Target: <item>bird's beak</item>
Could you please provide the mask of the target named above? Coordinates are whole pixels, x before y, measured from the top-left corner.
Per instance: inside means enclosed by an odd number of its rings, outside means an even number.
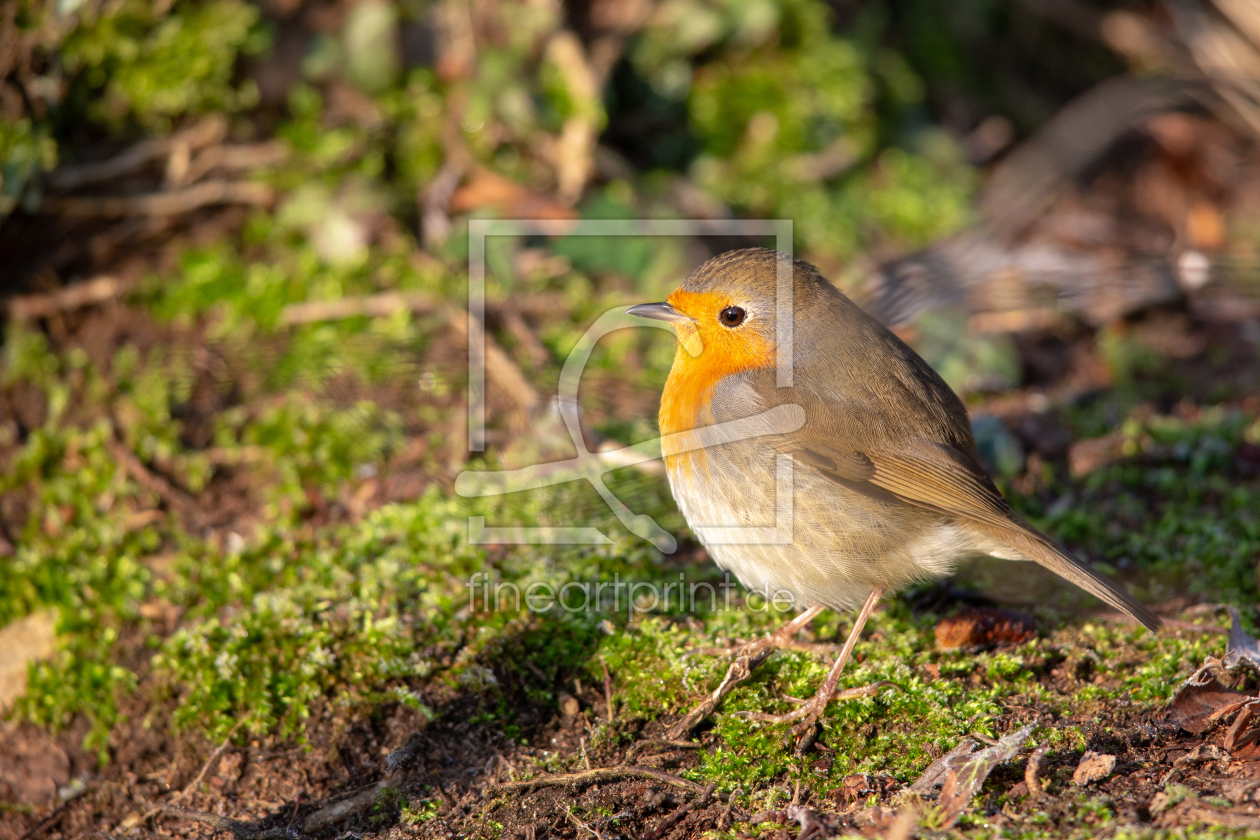
[[[686,323],[692,321],[689,317],[666,302],[660,302],[635,305],[630,307],[626,310],[627,314],[675,323]]]

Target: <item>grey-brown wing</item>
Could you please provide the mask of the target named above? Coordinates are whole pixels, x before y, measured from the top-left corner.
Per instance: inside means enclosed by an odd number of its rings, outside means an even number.
[[[841,487],[892,505],[910,505],[930,510],[971,525],[1132,616],[1151,629],[1160,627],[1160,619],[1112,582],[1081,563],[1016,514],[971,455],[958,446],[921,437],[881,435],[878,420],[866,420],[867,435],[859,433],[862,407],[837,405],[821,407],[804,398],[805,424],[792,434],[765,436],[766,445]],[[791,389],[768,391],[751,379],[731,382],[713,403],[714,420],[744,416],[796,395]],[[860,416],[846,424],[836,418],[847,410]]]

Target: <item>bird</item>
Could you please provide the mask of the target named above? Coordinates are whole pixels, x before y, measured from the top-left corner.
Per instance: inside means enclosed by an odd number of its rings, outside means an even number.
[[[826,608],[858,611],[842,650],[814,696],[787,715],[751,714],[752,719],[794,724],[798,753],[833,699],[875,694],[882,684],[837,693],[840,675],[869,617],[884,594],[950,574],[961,561],[981,556],[1039,563],[1155,631],[1161,619],[1116,584],[1088,567],[1014,512],[982,467],[965,405],[948,385],[915,351],[826,280],[814,266],[771,249],[753,248],[722,252],[696,268],[664,302],[629,306],[628,314],[669,322],[678,343],[658,409],[662,452],[671,491],[686,520],[712,558],[750,590],[781,597],[801,612],[777,631],[741,648],[719,687],[669,731],[674,738],[692,730],[740,680]]]

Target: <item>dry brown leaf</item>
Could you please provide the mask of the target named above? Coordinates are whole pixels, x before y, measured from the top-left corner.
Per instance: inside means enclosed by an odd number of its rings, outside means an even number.
[[[1031,617],[1012,611],[995,608],[972,608],[941,620],[934,629],[937,647],[944,649],[961,649],[1021,644],[1035,637],[1036,633],[1035,623]]]
[[[29,665],[33,662],[49,658],[54,653],[56,646],[56,615],[50,611],[38,611],[0,628],[0,713],[7,711],[8,707],[26,692]]]
[[[546,196],[533,192],[526,187],[489,170],[477,169],[466,182],[451,195],[449,208],[452,213],[461,213],[493,208],[502,218],[547,219],[572,219],[577,217],[573,209]]]
[[[1170,701],[1169,721],[1193,734],[1200,734],[1208,730],[1219,717],[1217,713],[1233,705],[1251,700],[1249,694],[1226,687],[1217,679],[1215,672],[1223,663],[1210,656],[1206,663],[1190,676]]]
[[[1223,744],[1224,748],[1234,757],[1249,760],[1260,758],[1260,729],[1251,727],[1252,721],[1260,707],[1260,697],[1240,705],[1237,716],[1227,732]]]
[[[969,802],[979,791],[987,777],[998,764],[1015,757],[1034,728],[1031,724],[1005,736],[994,745],[972,752],[977,742],[969,737],[949,753],[931,764],[920,779],[911,786],[912,791],[923,794],[929,793],[938,782],[942,785],[938,803],[942,813],[942,830],[952,827]]]
[[[1086,751],[1073,774],[1072,780],[1075,785],[1084,786],[1096,781],[1103,779],[1110,775],[1116,766],[1116,756],[1098,753],[1091,751]]]

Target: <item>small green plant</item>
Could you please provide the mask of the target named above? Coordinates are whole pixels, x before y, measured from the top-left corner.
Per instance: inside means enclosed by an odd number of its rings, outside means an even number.
[[[403,799],[401,806],[399,821],[407,825],[419,825],[436,818],[441,803],[438,799],[407,800]]]

